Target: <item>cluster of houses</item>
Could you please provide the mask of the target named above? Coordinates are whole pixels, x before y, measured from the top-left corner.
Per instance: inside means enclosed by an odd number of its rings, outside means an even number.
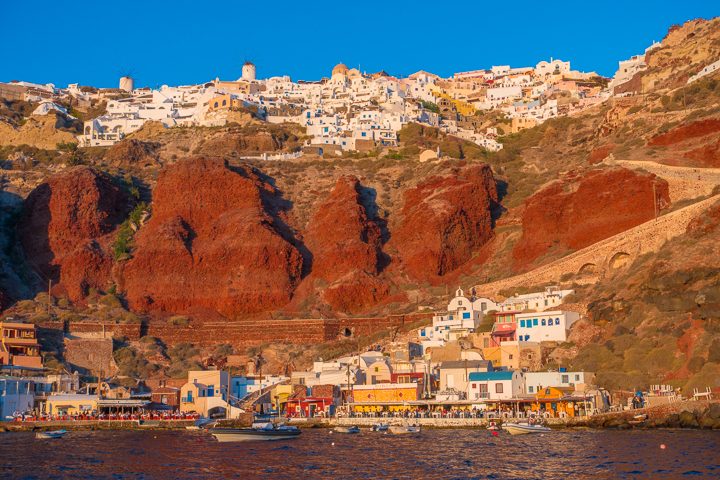
[[[258,80],[255,66],[247,61],[242,67],[242,76],[234,81],[214,80],[196,85],[135,88],[133,78],[121,77],[118,88],[82,87],[75,83],[62,90],[51,84],[44,85],[25,82],[0,83],[0,96],[46,102],[64,98],[81,107],[106,102],[106,111],[97,117],[84,122],[83,131],[77,138],[81,146],[109,146],[141,128],[148,121],[160,122],[164,127],[187,126],[217,126],[233,120],[232,112],[245,111],[272,123],[296,123],[306,128],[309,138],[307,148],[319,154],[397,146],[399,130],[410,121],[440,128],[444,132],[473,142],[491,151],[502,149],[497,136],[531,127],[550,118],[572,113],[604,100],[608,96],[597,74],[570,70],[570,63],[552,59],[530,67],[494,66],[490,69],[460,72],[446,79],[423,70],[400,79],[383,71],[371,74],[338,63],[329,76],[317,81],[292,81],[287,75]],[[504,130],[480,125],[475,113],[491,110],[502,112],[509,120]]]

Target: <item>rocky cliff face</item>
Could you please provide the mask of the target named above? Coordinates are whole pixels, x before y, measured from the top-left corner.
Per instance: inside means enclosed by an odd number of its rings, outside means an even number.
[[[310,220],[305,235],[305,243],[313,254],[312,279],[320,279],[330,284],[323,292],[323,299],[334,308],[346,312],[354,312],[377,303],[388,294],[388,285],[377,278],[383,266],[385,257],[382,252],[382,237],[380,225],[377,220],[371,219],[365,204],[370,199],[363,199],[361,185],[356,176],[344,176],[339,178],[335,186],[327,197],[319,206]]]
[[[654,218],[656,204],[659,211],[670,206],[668,183],[654,175],[621,168],[606,170],[593,170],[579,177],[554,182],[536,193],[526,201],[522,222],[523,230],[522,236],[512,252],[517,266],[523,268],[538,258],[549,253],[562,253],[568,250],[577,250]]]
[[[107,288],[112,267],[112,258],[108,252],[114,230],[126,217],[129,205],[126,193],[114,183],[109,176],[88,167],[76,167],[50,178],[38,187],[27,197],[19,223],[18,232],[28,263],[41,275],[43,281],[51,280],[58,285],[57,291],[64,293],[73,301],[80,301],[87,295],[89,288],[103,289]]]
[[[140,312],[159,313],[181,313],[193,311],[207,311],[230,317],[238,314],[272,310],[280,307],[289,301],[301,276],[303,260],[297,248],[282,235],[263,198],[275,195],[274,189],[260,180],[249,166],[230,167],[225,161],[200,157],[187,159],[165,169],[159,177],[153,194],[152,217],[136,236],[136,248],[132,258],[122,268],[122,285],[131,308]]]
[[[404,271],[416,280],[433,280],[456,269],[468,261],[478,249],[492,238],[493,231],[492,211],[499,199],[491,168],[485,164],[466,167],[446,176],[436,176],[425,181],[405,193],[401,221],[392,234],[390,244],[396,249]]]

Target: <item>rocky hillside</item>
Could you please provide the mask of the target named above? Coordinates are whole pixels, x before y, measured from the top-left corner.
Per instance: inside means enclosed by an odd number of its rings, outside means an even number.
[[[329,318],[417,311],[417,305],[443,306],[449,288],[484,284],[549,265],[633,228],[719,193],[720,80],[716,74],[686,85],[687,78],[718,58],[720,20],[690,22],[672,31],[646,59],[650,67],[631,81],[641,86],[634,95],[613,98],[577,116],[550,120],[537,127],[501,137],[505,149],[494,153],[426,126],[408,125],[399,134],[400,146],[328,158],[306,155],[289,161],[258,160],[259,153],[295,151],[305,138],[298,126],[264,124],[245,114],[227,127],[165,129],[153,122],[113,147],[77,150],[47,135],[48,143],[20,146],[13,140],[32,105],[6,105],[7,134],[0,131],[4,185],[0,242],[0,301],[9,314],[47,320],[37,302],[55,305],[63,319],[107,318],[130,323],[185,325],[195,320],[219,323],[245,319]],[[561,269],[554,280],[577,288],[578,304],[587,305],[589,316],[568,345],[560,345],[544,362],[595,370],[609,387],[630,388],[643,377],[693,386],[717,373],[717,277],[717,207],[692,220],[687,231],[661,246],[591,280]],[[440,160],[419,162],[420,151],[440,148]],[[162,338],[135,346],[139,355],[161,347]],[[184,365],[196,357],[183,350],[172,353]],[[52,298],[35,297],[52,280]],[[527,281],[512,288],[536,288],[540,285]],[[52,135],[68,133],[55,124]]]

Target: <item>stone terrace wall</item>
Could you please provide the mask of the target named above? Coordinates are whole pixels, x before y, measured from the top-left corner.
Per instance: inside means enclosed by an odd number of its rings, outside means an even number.
[[[384,329],[400,327],[406,324],[431,318],[431,314],[413,314],[409,315],[392,315],[384,317],[330,319],[254,320],[245,320],[206,322],[191,322],[186,326],[176,326],[160,321],[150,321],[144,334],[160,338],[167,344],[187,342],[205,346],[221,343],[229,343],[239,346],[250,346],[264,343],[283,342],[298,344],[308,344],[331,341],[345,336],[346,328],[354,336],[371,334]]]
[[[579,274],[587,267],[592,267],[596,275],[593,281],[612,270],[612,261],[619,255],[627,256],[631,260],[644,253],[656,251],[667,241],[685,232],[689,222],[698,216],[720,199],[720,194],[664,215],[655,220],[651,220],[626,231],[603,240],[560,259],[526,273],[475,287],[479,295],[493,296],[504,289],[521,286],[530,287],[549,282],[558,282],[563,274]],[[583,279],[573,280],[581,283]]]

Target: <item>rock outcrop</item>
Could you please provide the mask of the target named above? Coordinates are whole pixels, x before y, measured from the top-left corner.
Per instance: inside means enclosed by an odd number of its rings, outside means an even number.
[[[103,160],[110,165],[122,167],[131,167],[135,166],[142,167],[155,166],[159,161],[159,157],[158,152],[159,144],[155,142],[148,142],[130,138],[132,139],[126,139],[110,147],[104,155]]]
[[[85,166],[73,168],[52,177],[37,187],[26,199],[18,229],[19,237],[28,262],[40,275],[43,281],[51,280],[58,285],[56,290],[67,295],[74,302],[80,301],[86,296],[90,288],[106,289],[111,278],[112,262],[109,246],[113,239],[113,232],[127,216],[129,205],[127,194],[113,182],[112,177]]]
[[[592,170],[578,178],[556,181],[542,189],[526,200],[522,223],[523,229],[522,236],[512,252],[517,268],[523,268],[541,256],[553,252],[560,253],[580,249],[652,219],[656,213],[670,205],[668,183],[652,174],[638,172],[622,168]]]
[[[404,271],[415,280],[433,280],[458,268],[470,260],[474,253],[493,237],[492,211],[499,200],[491,168],[486,164],[470,166],[457,170],[450,175],[433,177],[405,192],[401,223],[392,233],[390,244],[397,251]]]
[[[240,314],[278,309],[289,301],[301,276],[303,259],[297,248],[283,236],[275,218],[270,214],[264,198],[275,195],[274,187],[262,182],[250,166],[230,167],[224,160],[196,157],[181,161],[165,169],[160,175],[153,193],[152,216],[136,235],[134,256],[121,268],[122,286],[131,309],[141,312],[161,314],[166,313],[205,312],[230,317]]]
[[[385,257],[382,252],[382,234],[380,226],[375,219],[371,219],[363,200],[360,182],[355,176],[344,176],[339,178],[335,186],[328,196],[319,206],[310,220],[304,237],[305,243],[313,255],[312,271],[311,278],[323,280],[330,284],[323,294],[323,299],[335,309],[344,312],[355,312],[379,302],[388,294],[388,285],[376,277],[382,269]]]
[[[682,125],[654,137],[648,143],[649,146],[667,146],[682,142],[691,139],[720,133],[720,119],[705,119]]]

